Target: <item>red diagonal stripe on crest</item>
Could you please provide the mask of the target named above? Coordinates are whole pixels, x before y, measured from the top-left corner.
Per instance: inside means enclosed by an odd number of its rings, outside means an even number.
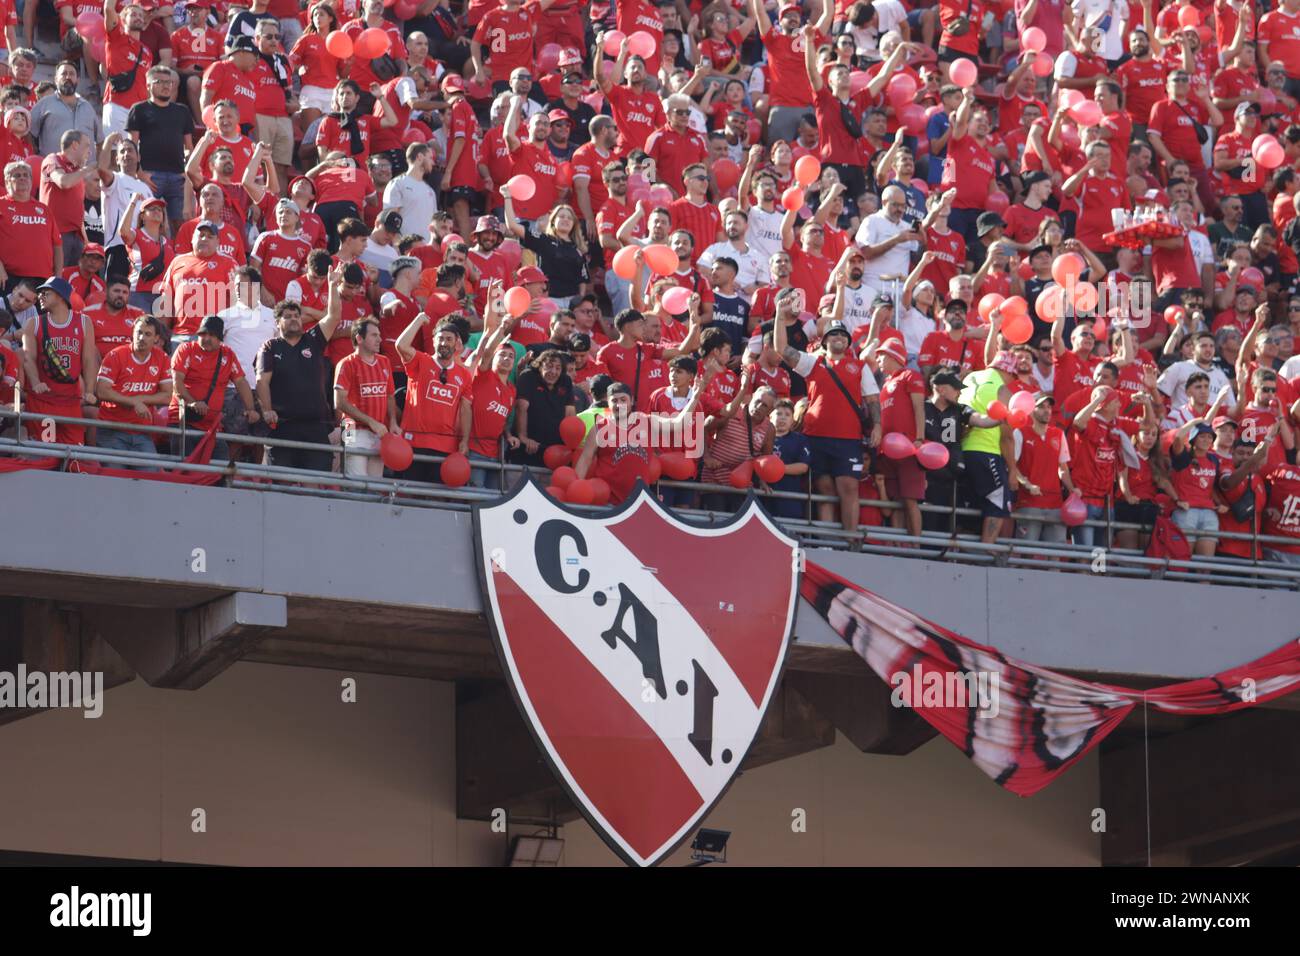
[[[702,807],[704,800],[661,739],[525,592],[504,572],[493,573],[503,628],[522,684],[540,722],[563,764],[601,815],[642,858],[649,858]],[[604,653],[629,653],[625,649],[609,650],[594,628],[590,635],[576,635],[577,640],[592,640]]]
[[[757,706],[761,705],[784,641],[792,578],[790,547],[774,536],[759,520],[750,519],[743,527],[718,536],[698,536],[667,522],[650,507],[643,506],[630,517],[611,526],[610,531],[644,566],[656,569],[656,577],[705,632],[725,658]]]

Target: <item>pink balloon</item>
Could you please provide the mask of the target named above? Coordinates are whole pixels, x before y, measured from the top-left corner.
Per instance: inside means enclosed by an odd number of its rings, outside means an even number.
[[[684,313],[688,310],[691,291],[685,287],[677,286],[665,292],[661,300],[662,306],[669,314],[676,315]]]
[[[91,55],[97,62],[104,63],[106,59],[106,36],[102,34],[88,40],[88,45]]]
[[[1045,33],[1042,29],[1032,26],[1024,30],[1021,36],[1021,44],[1027,50],[1031,50],[1035,52],[1041,52],[1046,48],[1047,38]]]
[[[1285,160],[1285,149],[1277,141],[1263,145],[1256,155],[1256,159],[1260,167],[1267,169],[1273,169],[1282,165]]]
[[[963,88],[972,88],[978,80],[978,68],[974,62],[965,58],[959,58],[952,62],[949,75],[952,82],[956,85]]]
[[[928,470],[935,470],[945,467],[949,460],[949,451],[942,443],[926,441],[916,452],[917,458],[922,467]]]
[[[865,72],[861,71],[853,71],[850,77],[850,91],[852,95],[856,95],[866,90],[871,81],[871,77]]]
[[[615,30],[607,33],[605,37],[604,52],[606,56],[613,57],[617,57],[622,43],[626,36],[622,31]]]
[[[536,194],[536,182],[526,174],[518,174],[507,182],[512,199],[520,201],[528,201]]]
[[[1063,523],[1071,527],[1082,525],[1087,518],[1087,505],[1077,493],[1067,497],[1060,510]]]
[[[1100,106],[1091,100],[1086,100],[1070,108],[1070,114],[1080,126],[1089,127],[1097,125],[1101,122],[1104,114]]]
[[[1053,73],[1054,67],[1053,60],[1049,57],[1040,56],[1035,58],[1031,65],[1031,69],[1034,74],[1041,78],[1049,76]]]
[[[881,449],[886,457],[898,460],[915,454],[916,450],[911,440],[900,432],[890,432],[884,436],[881,445]]]
[[[987,207],[989,211],[1000,214],[1004,213],[1009,207],[1010,201],[1006,194],[999,190],[995,190],[988,195],[987,200]]]
[[[87,40],[93,40],[97,38],[106,38],[106,29],[102,14],[97,12],[84,12],[76,17],[75,22],[77,32]]]
[[[1068,124],[1063,124],[1060,129],[1060,134],[1063,145],[1070,149],[1078,149],[1081,143],[1080,135],[1077,128]]]
[[[656,41],[652,35],[644,31],[636,31],[629,36],[629,53],[644,58],[652,56],[656,49]]]
[[[1073,89],[1064,89],[1059,96],[1059,102],[1069,109],[1085,101],[1087,98],[1081,90]]]
[[[1034,407],[1034,393],[1027,391],[1021,391],[1013,395],[1008,403],[1009,410],[1013,412],[1018,411],[1022,411],[1027,414],[1032,412]]]
[[[665,206],[674,201],[674,195],[671,189],[667,186],[663,184],[655,184],[649,188],[647,198],[652,204]]]
[[[911,183],[912,186],[920,191],[924,195],[928,195],[929,191],[929,186],[927,182],[919,178],[914,178]]]
[[[539,70],[544,73],[552,73],[558,65],[561,50],[559,44],[553,42],[545,44],[537,54],[536,63]]]

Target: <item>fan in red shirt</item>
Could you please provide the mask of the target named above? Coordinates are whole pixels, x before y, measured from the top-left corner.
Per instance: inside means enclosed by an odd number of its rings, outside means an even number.
[[[103,135],[125,131],[128,112],[132,105],[148,98],[146,73],[154,62],[152,52],[141,43],[141,35],[148,25],[146,12],[140,5],[132,4],[126,5],[119,17],[116,0],[105,0],[103,6],[106,38],[104,71],[109,82],[104,83]],[[127,87],[120,92],[111,81],[116,75]]]
[[[967,318],[968,308],[962,299],[950,299],[944,307],[943,316],[944,328],[927,334],[922,341],[918,354],[917,362],[928,380],[940,370],[948,370],[963,378],[970,373],[984,368],[984,341],[968,334]]]
[[[522,111],[523,97],[516,94],[506,119],[504,135],[513,161],[513,175],[527,175],[534,183],[534,193],[527,201],[513,195],[514,213],[520,220],[530,221],[545,217],[555,205],[558,197],[557,177],[558,165],[547,143],[550,131],[550,117],[545,113],[537,113],[529,118],[526,139],[522,140],[518,134],[519,119]]]
[[[82,402],[93,404],[95,400],[95,378],[99,361],[90,320],[82,313],[73,311],[70,306],[71,290],[66,280],[56,277],[46,281],[37,289],[39,316],[28,320],[23,329],[22,336],[27,410],[33,414],[80,418]],[[84,443],[85,429],[83,425],[55,423],[51,437],[49,425],[37,420],[26,422],[25,428],[29,439],[79,445]]]
[[[796,247],[793,225],[796,215],[795,211],[788,211],[782,221],[783,244],[790,257],[791,265],[790,281],[792,285],[802,290],[805,302],[810,309],[813,304],[821,301],[835,264],[824,253],[825,232],[823,226],[814,220],[807,221],[800,231],[800,240]]]
[[[1105,248],[1104,235],[1114,230],[1112,210],[1129,208],[1129,192],[1123,179],[1111,172],[1112,150],[1104,140],[1096,140],[1087,147],[1088,160],[1082,168],[1063,183],[1062,191],[1066,196],[1075,198],[1081,210],[1076,227],[1075,235],[1079,242],[1091,249]]]
[[[104,301],[106,285],[100,274],[103,270],[106,257],[102,245],[91,243],[84,247],[78,264],[64,269],[61,274],[71,285],[74,295],[80,297],[84,309],[88,308]]]
[[[608,368],[609,374],[632,390],[633,406],[636,411],[649,411],[654,391],[668,383],[665,371],[667,362],[681,354],[688,354],[698,346],[700,331],[697,315],[692,317],[690,334],[679,347],[667,347],[650,342],[648,324],[643,314],[630,308],[616,315],[614,322],[620,338],[599,349],[598,360]]]
[[[799,4],[786,1],[779,5],[777,25],[773,26],[763,5],[751,2],[751,9],[756,20],[766,54],[766,88],[770,94],[769,139],[789,142],[795,139],[799,121],[814,101],[813,92],[806,69],[805,52],[806,39],[801,29],[802,9]],[[826,3],[816,24],[818,31],[815,45],[820,46],[827,42],[835,11],[833,4]]]
[[[969,243],[975,239],[975,224],[979,214],[987,207],[989,193],[994,184],[995,164],[988,139],[990,130],[987,112],[981,107],[976,107],[973,91],[966,90],[961,104],[955,114],[942,173],[941,188],[946,191],[955,187],[956,193],[950,214],[950,223]]]
[[[666,118],[659,95],[644,88],[648,76],[647,65],[642,58],[628,55],[627,42],[624,42],[613,70],[607,77],[601,69],[603,58],[603,47],[598,43],[596,47],[595,76],[600,90],[607,100],[618,131],[617,152],[620,157],[625,157],[634,150],[643,149],[651,133],[664,125]],[[626,75],[626,86],[620,79]]]
[[[1265,222],[1268,218],[1268,204],[1264,192],[1266,174],[1253,160],[1251,150],[1252,143],[1259,133],[1259,105],[1242,101],[1234,110],[1234,129],[1229,132],[1221,132],[1214,144],[1213,161],[1217,182],[1224,195],[1241,196],[1247,222]]]
[[[203,109],[223,100],[228,100],[237,105],[241,132],[248,133],[255,127],[256,117],[257,82],[256,71],[259,60],[255,42],[251,36],[240,36],[235,38],[226,58],[215,62],[204,72],[201,101]]]
[[[1147,124],[1154,104],[1163,98],[1166,76],[1165,66],[1152,56],[1149,38],[1145,31],[1134,29],[1129,35],[1129,49],[1132,56],[1116,69],[1115,76],[1123,90],[1125,106],[1134,125],[1143,127]]]
[[[163,327],[153,316],[141,316],[132,326],[129,343],[116,346],[105,355],[97,375],[96,394],[100,401],[98,417],[103,420],[123,423],[154,424],[153,407],[169,406],[173,384],[169,358],[157,345]],[[146,434],[105,429],[98,433],[99,443],[107,447],[125,448],[151,454],[155,452],[154,440]]]
[[[449,193],[451,211],[456,218],[459,229],[466,230],[469,224],[470,208],[480,193],[492,185],[491,176],[483,177],[487,171],[482,152],[483,133],[475,113],[465,93],[465,83],[458,74],[450,74],[442,82],[443,97],[450,103],[447,138],[448,156],[441,184],[443,191]]]
[[[876,357],[885,379],[880,387],[881,427],[883,436],[896,432],[917,447],[924,442],[926,382],[917,371],[907,367],[907,356],[901,341],[889,340],[877,349]],[[890,522],[893,527],[906,527],[910,535],[920,536],[922,524],[919,502],[925,498],[926,476],[914,454],[902,458],[881,457],[879,463],[890,498],[903,500],[904,511],[891,511]]]
[[[1129,440],[1115,419],[1119,406],[1119,395],[1113,390],[1103,385],[1093,389],[1092,400],[1079,411],[1071,426],[1073,445],[1071,456],[1073,466],[1072,471],[1075,487],[1087,505],[1089,518],[1105,517],[1109,498],[1114,494],[1120,460],[1120,450]],[[1089,526],[1079,526],[1075,531],[1075,543],[1090,547],[1100,537],[1099,529]]]
[[[509,449],[517,448],[521,440],[506,431],[506,425],[515,404],[516,390],[510,381],[516,358],[514,348],[508,340],[507,323],[502,322],[499,307],[490,309],[484,325],[488,329],[469,365],[473,375],[471,405],[471,430],[468,448],[469,459],[498,461],[503,437]],[[479,487],[485,486],[488,472],[484,469],[472,469],[470,484]],[[500,285],[493,290],[499,297]]]
[[[394,260],[389,269],[393,284],[380,298],[379,319],[382,341],[381,352],[393,362],[401,362],[395,348],[395,341],[404,329],[414,320],[421,310],[412,293],[420,274],[420,261],[412,256],[404,256]]]
[[[686,168],[683,173],[686,195],[670,203],[668,207],[673,230],[686,230],[693,240],[690,261],[693,266],[705,248],[719,239],[722,223],[718,207],[707,200],[708,177],[706,166],[697,163]]]
[[[388,36],[389,46],[381,56],[387,56],[398,62],[399,68],[405,63],[408,55],[403,39],[401,28],[384,18],[384,0],[363,0],[363,17],[347,22],[342,29],[355,43],[363,32],[374,29],[382,30]],[[372,86],[381,82],[373,68],[371,59],[355,55],[351,59],[350,78],[365,90],[371,90]],[[385,80],[394,78],[390,76]]]
[[[197,217],[182,224],[176,235],[175,248],[176,252],[190,252],[193,248],[193,237],[198,224],[205,221],[219,224],[218,252],[240,262],[247,256],[243,229],[234,224],[240,211],[228,212],[227,195],[219,183],[206,183],[199,192],[199,213]]]
[[[689,127],[689,120],[692,104],[690,98],[681,94],[674,94],[667,99],[668,120],[666,125],[654,131],[646,140],[644,149],[656,162],[656,170],[659,181],[669,186],[675,196],[681,196],[686,187],[685,174],[687,170],[697,167],[706,174],[704,191],[707,191],[707,170],[701,164],[708,158],[708,149],[703,136]]]
[[[473,376],[469,370],[454,360],[462,347],[456,325],[448,320],[439,321],[434,333],[434,355],[415,349],[412,344],[416,336],[431,319],[422,312],[403,332],[394,345],[404,364],[408,382],[401,424],[402,434],[416,449],[427,449],[438,453],[467,452],[473,424],[472,394]],[[402,476],[426,480],[437,480],[437,464],[415,463]]]
[[[351,79],[340,81],[334,89],[333,111],[325,114],[321,120],[317,132],[316,144],[318,156],[325,157],[336,151],[356,160],[359,166],[364,166],[370,154],[374,126],[396,126],[397,118],[379,86],[374,84],[369,91],[383,111],[383,118],[376,123],[373,117],[362,112],[358,105],[362,88]]]
[[[507,82],[512,71],[518,68],[533,69],[534,38],[537,27],[533,14],[522,6],[521,0],[500,0],[500,6],[489,10],[478,23],[470,43],[471,57],[475,69],[474,79],[481,84],[491,82],[495,85]],[[485,67],[483,55],[485,44],[488,50],[489,58]]]
[[[1258,43],[1261,62],[1283,62],[1290,80],[1300,80],[1300,3],[1295,0],[1282,0],[1281,7],[1267,14],[1258,23]]]
[[[653,51],[645,58],[645,67],[651,75],[658,75],[661,66],[664,26],[656,4],[647,0],[620,0],[616,4],[616,29],[629,37],[638,32],[648,33],[654,42]]]
[[[128,280],[119,276],[111,276],[106,284],[104,299],[97,304],[86,308],[85,315],[91,319],[96,346],[100,355],[105,355],[118,346],[131,344],[133,327],[137,318],[145,313],[141,310],[128,304],[131,285]]]
[[[311,5],[310,24],[294,44],[289,54],[290,65],[301,80],[302,88],[299,99],[304,122],[309,123],[331,107],[332,92],[340,78],[341,62],[325,48],[325,38],[340,27],[340,21],[332,8],[315,3]]]
[[[1157,101],[1153,107],[1148,122],[1148,138],[1154,150],[1167,167],[1175,160],[1186,161],[1198,183],[1200,198],[1207,209],[1218,210],[1214,189],[1202,158],[1201,146],[1197,134],[1197,124],[1203,129],[1206,125],[1223,126],[1224,118],[1211,100],[1207,86],[1197,87],[1195,99],[1188,96],[1191,82],[1191,76],[1181,69],[1170,73],[1167,84],[1168,98]]]
[[[1049,392],[1036,392],[1031,425],[1015,431],[1016,473],[1012,485],[1019,483],[1015,502],[1017,538],[1062,542],[1067,538],[1064,524],[1032,519],[1049,517],[1047,513],[1058,511],[1063,503],[1063,492],[1072,493],[1073,489],[1068,464],[1070,460],[1069,445],[1061,428],[1051,424],[1053,399]]]
[[[277,230],[262,232],[254,242],[249,257],[250,264],[260,272],[262,279],[262,304],[272,306],[284,298],[288,283],[302,274],[308,256],[312,250],[310,242],[298,229],[300,215],[296,203],[288,198],[276,202],[275,211]]]
[[[63,269],[61,236],[52,209],[46,204],[32,199],[32,172],[28,166],[14,165],[4,171],[7,196],[0,198],[0,260],[6,277],[11,281],[19,277],[28,277],[41,281]]]
[[[1066,349],[1063,337],[1065,317],[1061,316],[1054,321],[1052,327],[1052,337],[1054,353],[1053,395],[1059,415],[1075,393],[1093,389],[1095,371],[1101,360],[1092,356],[1097,341],[1090,325],[1076,325],[1071,334],[1072,349]]]
[[[951,279],[963,271],[966,259],[966,242],[960,234],[949,227],[950,204],[955,197],[955,192],[950,190],[942,194],[933,194],[930,201],[931,208],[922,224],[926,239],[923,257],[928,262],[921,279],[931,281],[936,289],[948,289]]]
[[[339,151],[327,155],[323,161],[306,174],[314,183],[317,194],[316,212],[321,218],[326,230],[328,246],[331,252],[338,251],[340,239],[336,228],[345,219],[358,218],[368,196],[377,192],[374,183],[363,164]]]
[[[382,341],[379,323],[371,317],[355,320],[350,327],[350,337],[355,349],[340,360],[335,369],[334,386],[335,407],[343,418],[343,447],[367,451],[377,451],[383,436],[399,430],[395,393],[394,375],[389,359],[380,352]],[[344,455],[344,474],[358,477],[383,477],[384,465],[381,456]]]
[[[237,261],[219,253],[217,244],[218,226],[209,220],[198,223],[194,233],[194,252],[178,255],[167,267],[161,290],[163,314],[172,318],[172,336],[196,336],[199,324],[205,316],[221,312],[233,302],[231,288],[234,270],[239,267]]]
[[[252,160],[255,147],[249,138],[240,134],[237,109],[232,101],[222,99],[214,108],[214,120],[217,131],[208,130],[196,145],[187,163],[186,170],[196,189],[210,179],[217,179],[221,176],[213,166],[214,155],[223,149],[230,153],[232,164],[222,180],[237,185]]]

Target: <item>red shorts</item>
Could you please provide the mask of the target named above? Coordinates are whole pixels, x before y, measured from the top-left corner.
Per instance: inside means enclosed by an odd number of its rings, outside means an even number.
[[[85,443],[85,426],[61,423],[46,423],[39,420],[28,420],[24,426],[29,440],[44,441],[52,441],[63,444],[79,445]],[[26,411],[35,414],[80,418],[82,414],[82,407],[80,398],[67,399],[63,398],[52,399],[46,395],[38,395],[28,392],[26,398]],[[50,430],[53,426],[53,438]]]
[[[926,476],[915,456],[911,456],[901,459],[892,459],[883,455],[878,459],[879,469],[885,480],[886,491],[891,499],[899,499],[924,500],[926,489]]]

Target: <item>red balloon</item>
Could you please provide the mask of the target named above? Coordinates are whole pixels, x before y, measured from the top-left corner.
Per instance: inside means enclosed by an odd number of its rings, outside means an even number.
[[[1261,270],[1252,266],[1244,269],[1240,272],[1239,284],[1253,285],[1256,289],[1263,289],[1265,282],[1265,277]]]
[[[582,419],[570,415],[562,420],[559,427],[559,432],[562,440],[568,448],[577,449],[582,445],[586,437],[586,426]]]
[[[209,130],[216,131],[217,127],[215,117],[216,104],[210,104],[202,110],[202,121],[204,126]]]
[[[760,478],[766,483],[770,485],[780,481],[785,475],[785,463],[778,455],[770,454],[754,458],[754,466]]]
[[[680,264],[677,254],[668,246],[661,244],[652,244],[644,248],[644,258],[651,271],[660,276],[668,276],[675,272]]]
[[[545,490],[546,494],[557,501],[564,501],[564,489],[550,484]]]
[[[1087,518],[1087,505],[1077,493],[1069,496],[1062,505],[1060,511],[1063,523],[1071,527],[1082,525]]]
[[[1023,344],[1029,340],[1033,332],[1033,321],[1027,316],[1016,316],[1005,321],[1001,327],[1002,334],[1010,342],[1016,345]]]
[[[896,73],[888,82],[886,88],[887,97],[891,105],[898,109],[913,99],[917,90],[916,80],[911,76],[905,73]]]
[[[1019,315],[1028,315],[1028,305],[1025,299],[1020,296],[1010,296],[1003,301],[1000,306],[1000,311],[1004,321]]]
[[[614,30],[605,33],[604,52],[607,57],[617,58],[622,42],[627,36],[619,30]]]
[[[919,136],[925,131],[927,121],[922,107],[914,103],[908,103],[899,109],[898,114],[899,123],[912,135]],[[918,153],[922,152],[918,143]]]
[[[1024,30],[1021,36],[1021,43],[1026,50],[1031,50],[1035,52],[1041,52],[1046,48],[1047,38],[1045,33],[1041,28],[1034,26],[1030,26]]]
[[[736,488],[747,488],[751,486],[753,471],[753,462],[750,460],[746,460],[732,470],[729,475],[728,480],[729,484]]]
[[[1034,275],[1034,271],[1032,266],[1028,259],[1022,259],[1017,268],[1017,272],[1020,278],[1025,281],[1032,279]]]
[[[1177,17],[1179,25],[1184,28],[1198,27],[1201,22],[1200,12],[1192,6],[1186,6],[1179,10]]]
[[[639,246],[629,246],[622,247],[614,256],[612,262],[612,269],[617,276],[629,281],[635,277],[636,269],[635,257]]]
[[[104,19],[102,13],[86,11],[80,14],[75,18],[75,23],[78,33],[86,40],[102,39],[106,37],[106,31]]]
[[[409,442],[399,434],[389,433],[381,437],[380,444],[381,458],[386,467],[395,472],[403,471],[410,467],[413,457],[413,449]]]
[[[1070,116],[1081,126],[1088,127],[1098,125],[1104,116],[1102,109],[1098,104],[1090,100],[1085,100],[1070,109]]]
[[[403,21],[410,19],[417,13],[419,5],[415,0],[399,0],[393,6],[393,10],[397,19]]]
[[[822,164],[816,156],[806,155],[797,160],[794,167],[795,181],[800,187],[806,187],[817,181],[821,173]]]
[[[515,286],[506,291],[503,298],[503,303],[508,313],[513,317],[518,318],[526,313],[532,302],[532,297],[528,290],[519,286]]]
[[[953,84],[963,88],[969,88],[974,86],[978,79],[978,66],[968,58],[957,58],[950,66],[949,76]]]
[[[993,400],[987,407],[986,413],[988,417],[998,421],[1005,421],[1008,417],[1009,411],[1006,405],[998,400]]]
[[[1072,280],[1077,281],[1086,266],[1084,259],[1079,255],[1071,252],[1063,254],[1057,257],[1052,266],[1052,277],[1060,286],[1068,286]]]
[[[916,449],[912,442],[902,432],[891,432],[884,435],[881,445],[881,449],[885,456],[896,460],[905,458],[915,453]]]
[[[949,453],[946,446],[938,442],[928,441],[921,445],[916,451],[917,460],[922,467],[928,470],[935,470],[945,467],[949,460]]]
[[[464,485],[469,481],[471,469],[467,457],[458,451],[447,456],[440,468],[440,478],[443,484],[453,487],[459,487]]]
[[[682,451],[669,451],[660,456],[662,473],[671,479],[682,481],[694,478],[696,473],[696,467],[694,459],[688,459]]]
[[[573,468],[567,465],[563,465],[553,470],[552,477],[552,484],[563,489],[568,487],[571,483],[577,479],[577,473]]]
[[[985,322],[989,322],[991,312],[1005,301],[1005,297],[997,293],[988,293],[979,300],[978,307],[978,313]]]
[[[599,506],[606,505],[609,501],[611,493],[611,489],[609,483],[601,478],[593,478],[588,480],[592,488],[593,495],[591,504]]]
[[[674,195],[671,189],[665,184],[657,183],[649,188],[647,199],[653,206],[666,206],[674,201]]]
[[[550,445],[543,452],[543,462],[546,468],[553,471],[568,463],[572,458],[571,450],[563,445]]]
[[[565,489],[565,499],[568,503],[576,505],[591,505],[594,501],[594,489],[591,480],[574,478]]]
[[[1010,412],[1022,411],[1026,414],[1032,413],[1034,406],[1034,398],[1033,393],[1026,391],[1020,391],[1012,396],[1008,404]]]
[[[675,286],[662,295],[661,304],[664,310],[671,315],[679,315],[687,312],[692,293],[690,289],[680,286]]]
[[[781,202],[784,209],[788,211],[800,209],[804,203],[804,195],[803,190],[796,186],[788,188],[782,195]]]
[[[350,36],[341,30],[335,30],[327,35],[325,42],[326,49],[330,54],[339,59],[348,59],[354,54],[354,45]]]
[[[731,160],[723,158],[717,161],[713,166],[714,179],[720,191],[725,193],[736,186],[739,182],[742,172],[738,164]]]
[[[510,179],[506,184],[510,192],[510,196],[514,200],[526,202],[532,198],[536,191],[536,182],[526,174],[518,174]]]
[[[647,470],[647,483],[652,484],[659,481],[662,475],[662,463],[659,456],[650,452]]]
[[[1051,75],[1054,69],[1054,62],[1051,57],[1041,56],[1037,56],[1031,64],[1031,69],[1034,74],[1039,77],[1045,77]]]
[[[644,31],[636,31],[629,36],[629,52],[644,59],[652,56],[657,48],[657,43],[653,35]]]
[[[998,214],[1004,213],[1008,208],[1010,204],[1010,200],[1006,194],[1000,190],[994,190],[987,195],[986,206],[988,210]]]
[[[1030,415],[1022,410],[1009,411],[1007,422],[1013,429],[1023,429],[1030,423]]]
[[[362,31],[353,44],[353,49],[355,54],[366,59],[373,59],[384,55],[388,50],[391,44],[391,40],[388,34],[384,29],[373,27]]]
[[[1178,324],[1185,316],[1185,310],[1182,306],[1176,305],[1169,305],[1164,312],[1164,317],[1167,323],[1172,326]]]
[[[1035,308],[1039,318],[1048,323],[1055,322],[1063,313],[1064,298],[1063,294],[1064,290],[1058,286],[1048,286],[1041,291],[1035,303]]]

